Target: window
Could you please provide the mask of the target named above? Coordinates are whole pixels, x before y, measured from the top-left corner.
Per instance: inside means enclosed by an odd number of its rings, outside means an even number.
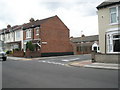
[[[110,23],[117,23],[117,7],[112,7],[114,8],[110,8]]]
[[[12,38],[13,37],[11,32],[10,34],[10,38]]]
[[[120,37],[120,35],[114,35],[113,38],[115,39],[119,39]]]
[[[10,39],[10,32],[8,35],[8,39]]]
[[[28,29],[26,32],[26,38],[31,38],[31,29]]]
[[[94,47],[94,51],[97,51],[97,47]]]
[[[16,38],[19,39],[20,37],[20,31],[16,31]]]
[[[79,46],[77,46],[77,53],[79,50]]]
[[[114,45],[113,50],[115,52],[120,52],[120,40],[113,40],[113,47]]]
[[[36,35],[39,35],[39,28],[34,29],[36,30]]]
[[[2,35],[0,35],[0,40],[2,40]]]
[[[120,5],[118,8],[118,21],[120,24]]]
[[[8,34],[6,34],[6,42],[8,39]]]
[[[120,52],[120,33],[118,33],[118,34],[113,36],[113,52]]]

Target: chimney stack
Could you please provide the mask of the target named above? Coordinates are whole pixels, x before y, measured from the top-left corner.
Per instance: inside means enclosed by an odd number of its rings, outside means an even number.
[[[11,25],[7,25],[7,28],[11,28]]]
[[[34,18],[32,18],[28,21],[33,22],[35,21]]]

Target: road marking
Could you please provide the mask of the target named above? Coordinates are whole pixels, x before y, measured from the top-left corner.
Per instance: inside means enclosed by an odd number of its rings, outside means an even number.
[[[79,60],[81,58],[74,58],[72,59],[63,59],[62,61],[66,62],[70,61]]]
[[[45,62],[47,61],[43,61],[41,62]]]
[[[51,64],[57,65],[68,66],[65,64],[56,62],[44,61],[37,61],[40,62]]]
[[[65,59],[61,61],[67,62],[70,61]]]

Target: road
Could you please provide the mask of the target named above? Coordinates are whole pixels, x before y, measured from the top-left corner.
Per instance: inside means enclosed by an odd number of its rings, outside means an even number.
[[[0,60],[0,90],[2,89],[2,64]]]
[[[87,58],[88,60],[89,58],[89,56],[68,56],[66,57],[54,57],[30,60],[16,60],[8,59],[8,61],[2,63],[2,87],[5,88],[117,88],[118,86],[118,72],[117,70],[113,70],[95,69],[91,68],[77,67],[69,66],[66,64],[70,62],[68,61],[77,60],[82,60]]]

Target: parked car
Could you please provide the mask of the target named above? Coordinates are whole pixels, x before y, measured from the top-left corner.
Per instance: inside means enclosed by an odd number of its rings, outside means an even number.
[[[4,51],[0,50],[0,60],[5,61],[7,60],[7,55]]]

